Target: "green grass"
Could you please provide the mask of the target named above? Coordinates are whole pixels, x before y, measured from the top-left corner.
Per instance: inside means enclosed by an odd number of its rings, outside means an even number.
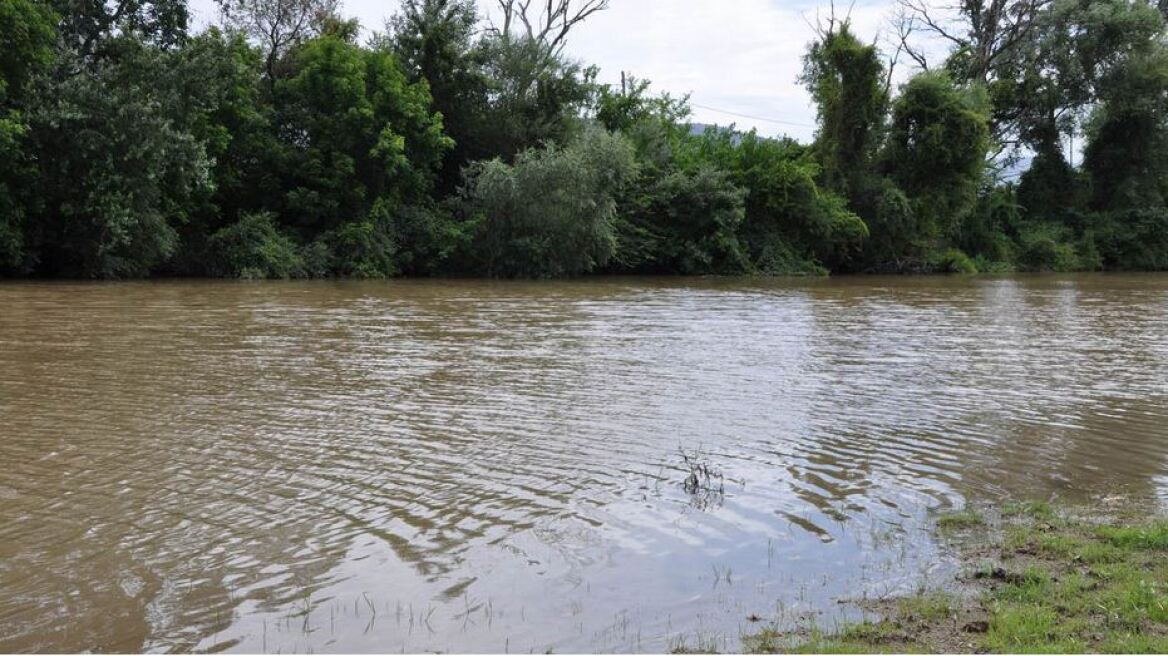
[[[1045,502],[1019,502],[1007,504],[1003,507],[1001,512],[1003,517],[1014,517],[1023,516],[1038,519],[1050,520],[1056,517],[1055,511],[1049,503]]]
[[[1168,636],[1153,636],[1140,633],[1114,633],[1109,635],[1109,639],[1100,649],[1101,653],[1126,654],[1168,654]]]
[[[1139,526],[1102,526],[1097,529],[1097,535],[1116,547],[1128,549],[1149,549],[1164,550],[1168,549],[1168,521],[1158,521],[1149,525]]]
[[[984,646],[991,651],[1041,652],[1050,650],[1064,652],[1101,651],[1107,652],[1140,651],[1164,646],[1168,630],[1168,564],[1161,551],[1168,548],[1168,522],[1127,519],[1119,526],[1061,516],[1046,509],[1036,512],[1032,509],[1011,515],[1016,523],[1007,527],[1003,559],[1028,564],[1019,573],[983,594],[990,613],[990,629]]]
[[[936,520],[936,524],[939,529],[950,530],[966,529],[985,525],[985,519],[982,514],[970,509],[965,510],[943,514],[938,516]]]
[[[1168,653],[1168,521],[1112,512],[1107,519],[1084,519],[1057,510],[1048,504],[1007,505],[999,513],[962,511],[937,517],[937,531],[983,527],[976,538],[957,539],[956,549],[967,562],[964,590],[926,590],[878,608],[882,619],[846,626],[834,632],[805,631],[786,634],[770,633],[764,640],[743,640],[747,651],[819,653],[947,652],[984,651],[994,653]]]
[[[773,631],[767,631],[744,637],[744,650],[749,653],[845,654],[914,653],[921,653],[925,650],[908,640],[895,622],[882,621],[878,622],[865,622],[849,625],[836,632],[826,632],[815,628],[795,634],[786,634]]]
[[[1069,636],[1061,636],[1058,630],[1059,614],[1052,609],[1040,603],[1026,602],[1022,603],[1002,603],[991,608],[988,632],[985,637],[985,647],[994,652],[1003,653],[1062,653],[1082,651],[1082,645]]]
[[[899,600],[899,614],[909,618],[930,621],[939,621],[952,616],[958,606],[958,602],[951,594],[941,591],[929,591]]]
[[[1045,569],[1038,567],[1029,567],[1019,574],[1014,574],[1020,579],[1015,582],[1005,584],[997,589],[995,598],[1003,601],[1027,603],[1040,603],[1050,598],[1054,588],[1050,574]]]
[[[1087,564],[1099,564],[1114,563],[1122,561],[1124,557],[1124,552],[1120,549],[1108,544],[1088,543],[1081,548],[1075,555],[1078,560]]]

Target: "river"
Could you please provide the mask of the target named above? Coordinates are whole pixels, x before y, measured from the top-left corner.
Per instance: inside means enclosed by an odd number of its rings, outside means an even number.
[[[774,621],[835,622],[846,599],[895,593],[950,576],[948,553],[929,531],[934,513],[983,498],[1081,499],[1118,493],[1168,501],[1168,275],[776,279],[603,278],[556,282],[429,281],[240,283],[216,281],[0,284],[0,651],[484,652],[647,651],[687,646],[734,651],[740,634]],[[687,489],[688,463],[701,468],[699,489]]]

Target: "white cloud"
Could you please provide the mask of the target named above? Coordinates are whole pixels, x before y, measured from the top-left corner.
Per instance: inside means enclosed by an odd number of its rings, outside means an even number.
[[[652,81],[655,89],[679,95],[692,94],[695,121],[721,124],[736,123],[743,128],[755,128],[767,135],[788,134],[803,141],[812,139],[816,114],[807,93],[797,82],[806,45],[815,36],[812,27],[817,9],[829,7],[804,1],[784,2],[773,0],[613,0],[610,10],[592,16],[572,33],[567,50],[570,55],[600,67],[602,82],[617,83],[622,70]],[[862,38],[873,39],[884,26],[891,0],[858,0],[850,14],[855,33]],[[344,13],[358,18],[366,29],[379,29],[400,4],[397,0],[345,0]],[[212,0],[191,0],[197,25],[213,21],[216,14]],[[758,119],[770,119],[791,124],[776,123]],[[735,116],[726,112],[755,117]]]
[[[808,94],[797,82],[806,45],[815,35],[808,22],[815,20],[815,9],[811,5],[770,0],[613,0],[611,10],[593,17],[575,33],[569,47],[572,54],[602,67],[602,81],[617,81],[622,69],[653,81],[655,87],[678,94],[691,93],[695,121],[725,124],[731,121],[767,134],[786,134],[808,140],[814,132],[815,113]],[[885,5],[881,3],[853,8],[851,21],[859,34],[874,34],[883,21]],[[709,108],[796,124],[786,125],[713,111]]]

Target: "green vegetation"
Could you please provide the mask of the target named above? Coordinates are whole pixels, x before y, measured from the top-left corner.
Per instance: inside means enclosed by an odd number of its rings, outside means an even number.
[[[1148,519],[1138,511],[1104,513],[1098,509],[1059,513],[1043,502],[1004,506],[999,512],[973,513],[966,511],[937,518],[938,528],[981,526],[977,534],[950,534],[965,567],[956,586],[947,590],[924,590],[910,597],[861,604],[881,619],[846,625],[828,633],[814,628],[786,632],[766,631],[744,638],[749,652],[872,653],[919,652],[1060,653],[1165,653],[1168,649],[1168,520]]]
[[[972,509],[965,509],[965,510],[943,514],[937,517],[936,522],[937,527],[941,529],[964,529],[984,525],[985,521],[982,514]]]
[[[486,274],[541,277],[580,274],[608,264],[617,247],[615,225],[616,197],[636,171],[632,146],[618,136],[602,130],[591,130],[561,150],[553,144],[519,153],[513,165],[497,160],[474,165],[467,173],[467,184],[464,194],[473,221],[480,225],[472,251],[480,257],[475,268]]]
[[[535,3],[501,0],[494,24],[486,20],[473,0],[407,0],[371,38],[338,14],[336,0],[220,0],[221,24],[194,34],[186,0],[123,0],[115,4],[58,0],[0,0],[0,276],[109,278],[179,275],[259,278],[445,275],[548,277],[601,273],[820,275],[831,272],[974,272],[1168,269],[1168,36],[1163,5],[1147,0],[961,2],[950,22],[922,21],[927,4],[904,3],[907,30],[898,61],[916,69],[901,86],[892,85],[887,53],[833,15],[808,46],[800,79],[818,106],[819,130],[811,145],[718,128],[692,133],[687,99],[654,94],[649,83],[623,74],[620,87],[597,83],[598,70],[563,54],[573,28],[609,1]],[[918,36],[951,45],[942,61],[929,62]]]

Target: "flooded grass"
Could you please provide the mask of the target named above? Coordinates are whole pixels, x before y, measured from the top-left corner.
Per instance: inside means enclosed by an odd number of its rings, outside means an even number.
[[[970,509],[944,514],[936,518],[936,524],[939,529],[946,530],[966,529],[985,524],[985,520],[981,513]]]
[[[763,631],[744,637],[744,649],[751,652],[790,653],[962,653],[1168,653],[1168,519],[1152,518],[1138,510],[1106,510],[1099,508],[1058,510],[1047,504],[1019,504],[981,512],[965,511],[937,518],[936,530],[953,544],[965,567],[953,586],[937,590],[923,590],[911,596],[858,604],[880,619],[844,625],[827,632],[811,625],[794,631]]]

